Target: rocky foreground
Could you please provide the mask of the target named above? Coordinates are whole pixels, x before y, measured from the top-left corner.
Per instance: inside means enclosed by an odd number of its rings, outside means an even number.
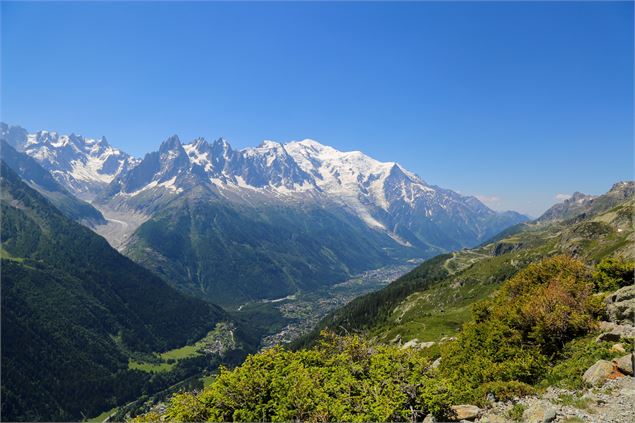
[[[454,421],[469,421],[480,423],[524,422],[529,423],[574,423],[578,422],[601,423],[635,423],[635,353],[626,353],[628,346],[633,344],[635,336],[635,286],[626,286],[605,298],[608,321],[599,322],[600,332],[595,342],[615,342],[611,350],[626,354],[612,361],[600,360],[587,369],[582,378],[589,388],[582,390],[572,390],[550,387],[541,395],[524,397],[504,402],[492,402],[488,408],[480,408],[473,405],[460,405],[452,407],[455,415]],[[423,422],[431,423],[435,421],[430,415]]]

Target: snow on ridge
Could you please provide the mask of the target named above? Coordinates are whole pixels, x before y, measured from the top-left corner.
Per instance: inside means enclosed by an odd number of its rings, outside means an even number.
[[[62,135],[57,132],[45,130],[27,134],[22,150],[41,164],[45,169],[49,170],[56,179],[76,194],[86,198],[92,196],[96,187],[107,185],[120,173],[126,169],[135,166],[139,161],[128,155],[120,150],[109,145],[104,137],[97,139],[84,137],[76,134]]]

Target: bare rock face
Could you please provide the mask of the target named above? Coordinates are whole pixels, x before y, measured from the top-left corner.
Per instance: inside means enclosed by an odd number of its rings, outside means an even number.
[[[605,300],[607,307],[607,314],[610,321],[618,323],[626,323],[631,324],[635,323],[635,285],[631,285],[622,288],[610,295]]]
[[[587,383],[593,386],[600,386],[604,384],[609,378],[613,372],[614,367],[612,363],[608,361],[604,360],[599,360],[586,371],[583,376],[583,380]]]
[[[451,407],[453,415],[453,419],[457,421],[466,420],[473,420],[477,418],[481,412],[481,410],[479,407],[472,405],[456,405]]]
[[[530,423],[548,423],[553,421],[556,417],[556,411],[550,404],[546,403],[539,403],[533,405],[523,412],[523,422]]]

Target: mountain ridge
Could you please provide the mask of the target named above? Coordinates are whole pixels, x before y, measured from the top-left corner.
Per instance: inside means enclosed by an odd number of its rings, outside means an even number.
[[[201,137],[184,145],[177,135],[170,136],[154,151],[137,160],[107,145],[106,141],[42,131],[24,136],[24,131],[7,128],[23,138],[23,151],[40,162],[60,183],[79,196],[90,197],[94,206],[112,219],[95,229],[123,252],[152,270],[180,289],[215,302],[233,303],[287,295],[299,289],[314,289],[344,280],[356,273],[413,258],[426,258],[443,252],[477,245],[510,225],[526,221],[527,217],[514,212],[495,212],[476,199],[430,184],[395,162],[380,162],[359,151],[343,152],[309,139],[282,144],[271,140],[264,141],[258,146],[235,151],[224,137],[210,143]],[[266,282],[258,274],[278,275],[275,281]],[[219,269],[220,264],[228,260],[234,265]],[[107,161],[115,164],[103,171]],[[269,293],[262,290],[266,285],[271,288]],[[250,227],[247,232],[236,228]]]

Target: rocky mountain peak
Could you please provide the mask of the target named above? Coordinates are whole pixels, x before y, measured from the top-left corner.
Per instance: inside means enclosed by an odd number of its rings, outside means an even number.
[[[634,195],[635,193],[635,181],[621,181],[614,184],[609,191],[609,195],[615,195],[620,196],[625,199]]]
[[[172,135],[164,141],[161,144],[159,148],[159,153],[162,154],[166,153],[170,151],[179,151],[183,149],[180,139],[177,135]]]

